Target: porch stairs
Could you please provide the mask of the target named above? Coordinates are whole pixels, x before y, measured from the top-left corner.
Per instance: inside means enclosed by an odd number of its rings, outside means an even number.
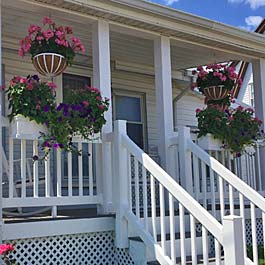
[[[183,181],[181,186],[166,172],[135,144],[129,138],[126,133],[126,121],[115,121],[114,132],[114,152],[116,158],[114,162],[114,175],[117,192],[115,192],[116,220],[116,246],[121,249],[130,247],[132,255],[136,257],[136,264],[197,264],[258,265],[258,247],[256,221],[258,217],[262,219],[263,231],[265,231],[265,199],[223,165],[195,144],[191,139],[187,131],[183,130],[175,139],[180,159],[181,172]],[[253,255],[251,259],[247,257],[247,247],[245,227],[247,217],[251,222],[252,249]],[[211,211],[206,210],[210,203]],[[207,176],[211,177],[208,184]]]

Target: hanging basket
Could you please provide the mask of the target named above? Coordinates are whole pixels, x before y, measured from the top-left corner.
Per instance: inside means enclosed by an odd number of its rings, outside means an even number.
[[[206,97],[208,101],[211,100],[218,100],[223,99],[228,96],[229,92],[229,90],[223,87],[225,86],[222,85],[217,85],[219,86],[215,86],[205,87],[203,91],[203,92]]]
[[[61,74],[66,68],[67,67],[67,63],[65,57],[59,54],[53,53],[42,53],[33,57],[32,61],[34,66],[38,72],[42,75],[46,76],[49,78],[51,78]]]

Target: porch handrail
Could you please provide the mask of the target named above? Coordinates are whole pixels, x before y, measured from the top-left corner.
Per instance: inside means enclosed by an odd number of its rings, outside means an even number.
[[[201,203],[203,207],[208,209],[208,206],[211,205],[210,211],[213,213],[211,214],[222,222],[227,213],[234,216],[237,212],[242,218],[242,229],[243,237],[244,255],[247,260],[247,258],[246,222],[246,218],[251,223],[251,239],[253,255],[253,264],[258,265],[259,256],[258,255],[258,247],[259,245],[257,233],[257,220],[259,213],[263,232],[263,246],[265,242],[265,199],[256,191],[250,186],[242,180],[228,168],[192,141],[189,128],[185,127],[181,127],[179,130],[177,145],[179,158],[180,158],[180,180],[187,191],[191,194]],[[199,193],[201,197],[199,198]],[[250,244],[248,240],[248,245]]]
[[[242,256],[243,249],[242,238],[242,218],[233,216],[225,217],[222,225],[205,209],[164,170],[155,162],[129,138],[126,132],[126,121],[115,121],[114,128],[114,150],[116,157],[116,165],[115,163],[117,181],[116,218],[116,243],[118,247],[127,247],[128,226],[132,225],[147,246],[151,246],[158,261],[162,264],[175,264],[176,260],[175,225],[175,211],[179,210],[180,234],[181,264],[186,264],[186,251],[185,226],[186,218],[189,218],[191,238],[192,260],[193,264],[197,264],[197,252],[196,231],[195,224],[200,223],[202,227],[203,262],[208,265],[209,252],[208,254],[208,234],[211,233],[215,241],[215,252],[216,264],[221,264],[221,245],[225,250],[225,260],[231,265],[252,264],[250,261]],[[165,221],[165,203],[168,193],[169,205],[169,222],[170,244],[170,251],[166,251],[166,238],[167,224]],[[147,177],[150,177],[151,211],[151,229],[147,219],[150,215],[147,204]],[[157,215],[156,202],[156,190],[159,186],[159,206],[160,216]],[[140,182],[143,186],[142,190],[143,209],[140,209]],[[159,227],[157,227],[156,218],[160,219],[160,232],[158,232]],[[136,187],[132,188],[132,176]],[[158,243],[158,238],[160,238],[161,243]],[[135,208],[131,207],[134,202]]]
[[[197,156],[209,166],[210,166],[213,171],[214,171],[221,177],[240,192],[243,195],[258,207],[264,212],[265,212],[265,198],[261,196],[261,195],[242,180],[239,178],[232,172],[221,163],[213,157],[211,156],[205,151],[192,141],[193,140],[188,139],[188,148]]]

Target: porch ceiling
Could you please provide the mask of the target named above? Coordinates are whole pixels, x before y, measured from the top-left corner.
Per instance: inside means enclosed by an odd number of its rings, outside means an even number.
[[[23,38],[27,31],[28,25],[35,23],[39,24],[42,17],[46,15],[51,15],[59,23],[71,25],[76,33],[82,40],[85,43],[87,56],[78,56],[78,63],[85,65],[91,63],[92,47],[92,26],[93,20],[86,16],[76,13],[68,14],[63,8],[55,9],[48,5],[42,6],[32,4],[32,1],[22,1],[18,7],[16,0],[3,0],[4,7],[2,20],[3,22],[3,44],[4,48],[8,48],[17,51],[19,39]],[[215,62],[221,62],[231,60],[235,60],[250,59],[249,56],[244,56],[230,50],[225,52],[217,47],[210,47],[199,45],[182,40],[176,40],[172,39],[171,43],[172,49],[172,68],[175,70],[185,69],[199,65]],[[112,25],[110,37],[111,39],[111,59],[138,64],[153,66],[154,62],[153,49],[153,39],[145,38],[141,36],[131,35],[131,30],[126,34],[122,31],[117,27]],[[66,1],[49,1],[45,1],[61,6]],[[67,4],[64,8],[66,9],[71,4]]]

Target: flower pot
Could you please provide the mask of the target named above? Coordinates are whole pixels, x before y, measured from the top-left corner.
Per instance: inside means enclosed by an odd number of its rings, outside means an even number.
[[[67,67],[67,63],[65,57],[59,54],[53,53],[42,53],[33,57],[32,61],[34,66],[38,72],[42,75],[46,76],[49,78],[51,78],[61,74],[66,68]]]
[[[208,109],[209,108],[213,108],[218,110],[222,112],[226,110],[227,108],[228,110],[228,105],[224,103],[219,103],[221,104],[207,104]]]
[[[207,101],[212,100],[219,100],[224,98],[228,96],[229,92],[229,90],[223,87],[225,86],[222,85],[218,85],[220,86],[215,86],[205,87],[203,91],[203,92],[207,99]]]
[[[41,136],[40,132],[47,133],[47,127],[43,125],[39,124],[32,120],[28,120],[30,119],[21,115],[15,116],[11,124],[10,132],[10,136],[13,138],[19,139],[36,140]]]
[[[223,150],[222,146],[223,146],[222,142],[218,139],[216,139],[210,134],[206,134],[208,135],[198,138],[198,145],[203,149],[209,151],[219,151]]]

